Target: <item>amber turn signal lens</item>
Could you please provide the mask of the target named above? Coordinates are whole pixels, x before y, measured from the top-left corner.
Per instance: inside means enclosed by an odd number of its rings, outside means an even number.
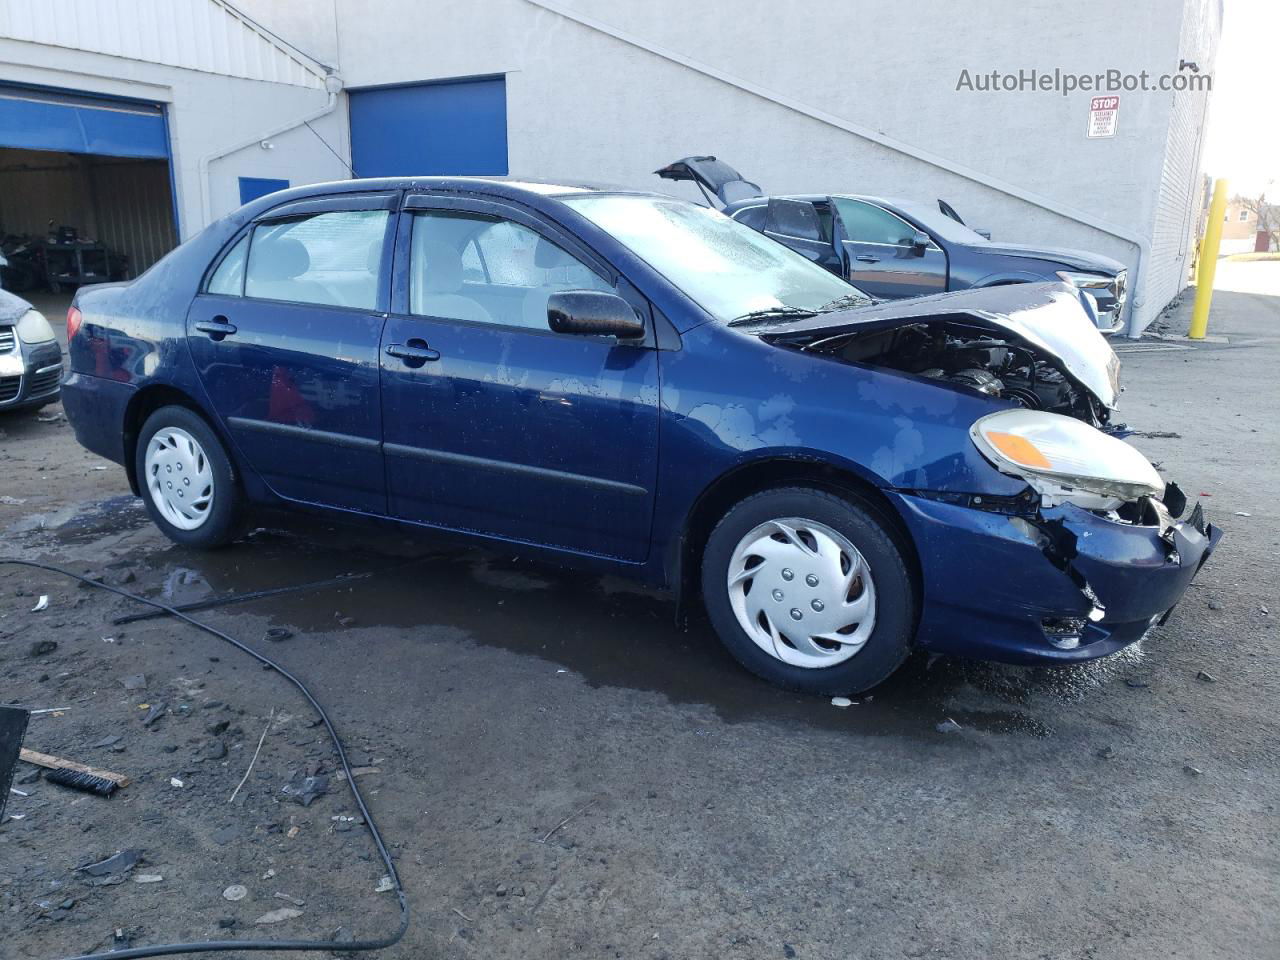
[[[991,431],[985,434],[987,441],[1008,459],[1022,466],[1037,468],[1050,469],[1052,465],[1034,444],[1023,437],[1011,433]]]

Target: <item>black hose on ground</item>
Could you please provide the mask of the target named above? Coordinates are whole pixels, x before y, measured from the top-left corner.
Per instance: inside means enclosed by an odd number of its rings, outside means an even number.
[[[384,949],[398,943],[409,927],[408,902],[394,863],[356,782],[342,742],[325,710],[301,680],[276,662],[229,635],[189,616],[176,608],[51,564],[21,559],[0,557],[0,565],[17,565],[55,573],[158,609],[224,641],[276,672],[293,684],[319,715],[338,754],[348,785],[393,885],[400,907],[400,923],[392,934],[381,939],[344,941],[324,940],[231,940],[176,943],[124,949],[79,956],[65,960],[140,960],[153,957],[221,951],[326,951],[359,952]]]

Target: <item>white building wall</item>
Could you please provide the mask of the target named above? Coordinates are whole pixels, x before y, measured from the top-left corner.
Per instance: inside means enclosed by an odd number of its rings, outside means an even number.
[[[1172,101],[1184,94],[1123,93],[1117,136],[1091,140],[1085,137],[1090,93],[956,91],[961,70],[1104,72],[1112,68],[1155,75],[1177,72],[1184,0],[1152,0],[1138,5],[1085,0],[1066,11],[1057,0],[884,3],[800,0],[783,7],[767,0],[697,5],[666,0],[624,5],[603,0],[475,0],[467,5],[388,0],[375,4],[337,0],[342,73],[350,87],[494,73],[507,74],[510,169],[513,175],[584,178],[684,193],[690,188],[658,181],[650,172],[680,155],[712,152],[772,192],[847,191],[948,199],[970,222],[1004,240],[1088,248],[1135,265],[1139,249],[1133,238],[1153,239]],[[1135,298],[1144,324],[1167,299],[1168,280],[1145,268]],[[840,128],[858,125],[941,160],[933,165]],[[418,42],[388,42],[389,26],[423,23]],[[947,170],[964,166],[1013,189],[1013,194]],[[1189,0],[1196,9],[1214,0]]]
[[[1148,277],[1148,297],[1157,308],[1172,299],[1186,285],[1189,266],[1195,252],[1195,230],[1202,200],[1200,165],[1209,95],[1206,91],[1158,95],[1167,100],[1169,122],[1153,228],[1151,267]],[[1209,70],[1215,59],[1217,40],[1221,30],[1221,9],[1217,3],[1204,3],[1199,0],[1185,0],[1178,59],[1195,62],[1201,72]]]

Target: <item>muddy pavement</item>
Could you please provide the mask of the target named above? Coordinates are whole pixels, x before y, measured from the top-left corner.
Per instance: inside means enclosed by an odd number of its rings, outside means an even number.
[[[1280,743],[1276,507],[1269,484],[1277,454],[1280,276],[1260,293],[1219,293],[1214,323],[1232,342],[1193,347],[1166,340],[1126,346],[1125,420],[1149,435],[1136,441],[1228,531],[1223,546],[1168,624],[1139,647],[1082,669],[1027,670],[923,657],[848,708],[775,690],[738,670],[702,623],[678,630],[664,598],[629,584],[395,531],[276,518],[224,551],[201,555],[171,545],[152,528],[117,468],[83,453],[53,412],[0,419],[0,496],[1,554],[48,560],[175,604],[356,574],[366,578],[196,614],[299,672],[330,710],[399,867],[415,916],[409,936],[386,957],[1091,957],[1275,957],[1280,951]],[[397,909],[316,716],[283,680],[214,638],[163,618],[113,624],[138,606],[40,571],[0,567],[0,701],[61,710],[32,717],[26,745],[129,775],[133,782],[109,801],[49,784],[23,764],[0,831],[0,956],[45,959],[130,943],[237,937],[377,936],[395,926]],[[133,849],[139,861],[96,876],[76,868]]]

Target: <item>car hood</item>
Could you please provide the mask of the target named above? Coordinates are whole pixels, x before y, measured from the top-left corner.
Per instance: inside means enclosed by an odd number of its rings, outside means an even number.
[[[1111,258],[1085,251],[1067,248],[1045,247],[1021,244],[1001,243],[987,243],[972,248],[981,253],[1023,258],[1055,261],[1070,269],[1114,275],[1125,269],[1124,264]]]
[[[33,308],[27,301],[8,292],[0,289],[0,323],[10,323],[15,322],[27,312]]]
[[[917,298],[880,302],[791,321],[766,321],[744,327],[751,333],[771,342],[803,345],[856,332],[960,316],[991,326],[1057,363],[1062,372],[1109,410],[1115,407],[1120,393],[1118,357],[1098,328],[1079,291],[1063,282],[1018,284],[965,290]]]

